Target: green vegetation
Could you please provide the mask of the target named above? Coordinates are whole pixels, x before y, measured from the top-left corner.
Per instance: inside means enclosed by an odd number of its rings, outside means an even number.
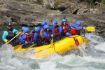
[[[101,3],[105,5],[105,0],[101,0]]]

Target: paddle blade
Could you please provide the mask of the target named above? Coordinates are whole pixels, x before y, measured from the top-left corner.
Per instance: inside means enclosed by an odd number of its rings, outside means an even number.
[[[89,26],[85,28],[87,30],[85,31],[91,32],[95,32],[95,27],[93,26]]]

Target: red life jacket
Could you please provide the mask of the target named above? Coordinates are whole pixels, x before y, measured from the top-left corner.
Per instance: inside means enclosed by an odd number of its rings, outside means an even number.
[[[26,34],[26,40],[27,42],[31,42],[32,40],[32,35],[28,34]]]
[[[59,31],[58,26],[55,26],[54,29],[54,35],[59,35],[60,34]]]
[[[78,35],[79,33],[79,31],[73,28],[70,30],[70,33],[73,35]]]
[[[64,25],[63,23],[62,26],[63,32],[66,33],[68,32],[69,25],[67,23]]]
[[[32,41],[34,40],[34,33],[31,33]]]

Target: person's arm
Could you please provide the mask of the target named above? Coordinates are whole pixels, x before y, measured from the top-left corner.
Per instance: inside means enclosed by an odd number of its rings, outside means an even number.
[[[6,31],[4,31],[2,37],[2,39],[5,43],[8,42],[7,35],[8,37],[8,32]]]
[[[78,30],[82,30],[84,28],[82,26],[78,26],[77,29]]]
[[[13,29],[13,33],[17,35],[19,32],[17,29]]]

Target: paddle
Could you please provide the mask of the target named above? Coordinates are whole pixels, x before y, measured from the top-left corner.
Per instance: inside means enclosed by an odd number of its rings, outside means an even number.
[[[94,32],[96,31],[94,26],[88,26],[83,28],[84,37],[85,37],[85,33],[87,32],[91,32],[89,33]]]
[[[54,43],[54,30],[55,29],[53,29],[51,38],[50,42],[51,40],[51,47],[53,47]],[[51,24],[52,22],[53,21],[55,17],[53,15],[52,17]],[[52,24],[53,27],[54,28],[54,24]]]
[[[94,26],[88,26],[84,28],[86,29],[85,30],[89,32],[95,32],[96,31]]]
[[[5,43],[8,44],[18,36],[19,36],[21,32],[20,32],[10,40],[7,42]]]

